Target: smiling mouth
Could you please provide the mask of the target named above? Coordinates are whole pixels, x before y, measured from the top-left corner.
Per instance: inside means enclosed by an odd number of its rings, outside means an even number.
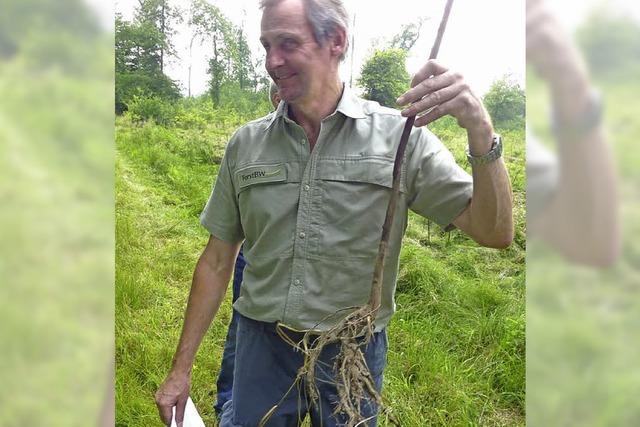
[[[277,80],[281,81],[290,79],[291,78],[295,76],[295,74],[290,74],[292,75],[277,77]]]

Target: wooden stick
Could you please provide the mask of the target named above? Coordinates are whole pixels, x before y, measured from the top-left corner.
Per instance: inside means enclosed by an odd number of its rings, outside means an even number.
[[[395,215],[396,207],[399,196],[400,179],[400,175],[406,147],[411,130],[415,122],[415,116],[411,116],[406,119],[405,124],[395,158],[393,171],[392,192],[387,209],[377,256],[375,264],[370,297],[369,304],[375,315],[381,303],[381,292],[383,279],[384,261],[387,254],[389,238],[391,229]],[[435,40],[430,53],[429,59],[435,59],[437,56],[452,6],[454,0],[447,0],[443,16],[441,20]]]

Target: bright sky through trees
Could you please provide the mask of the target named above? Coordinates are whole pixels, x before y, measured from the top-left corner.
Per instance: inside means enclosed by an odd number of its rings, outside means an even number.
[[[479,94],[485,92],[493,81],[509,73],[520,83],[524,82],[525,53],[524,1],[504,0],[455,0],[445,36],[440,51],[440,59],[446,65],[462,72]],[[419,16],[428,17],[422,28],[420,38],[410,53],[407,62],[408,71],[411,75],[425,62],[436,33],[445,2],[441,0],[395,0],[391,2],[356,0],[344,0],[352,19],[355,14],[355,36],[353,66],[353,81],[355,82],[363,63],[370,54],[373,45],[378,41],[382,43],[400,31],[403,24],[415,21]],[[259,41],[261,12],[258,7],[258,0],[209,0],[224,12],[229,19],[237,25],[245,24],[245,30],[254,55],[263,54]],[[174,43],[181,58],[171,60],[166,72],[173,78],[179,80],[185,89],[188,85],[189,47],[192,31],[186,26],[186,18]],[[207,47],[194,42],[191,50],[192,72],[192,93],[199,94],[205,92],[207,79],[206,68]],[[116,0],[115,10],[128,20],[132,18],[137,0]],[[348,83],[351,73],[351,59],[349,55],[342,65],[341,75]],[[174,0],[170,3],[183,7],[187,18],[188,0]]]

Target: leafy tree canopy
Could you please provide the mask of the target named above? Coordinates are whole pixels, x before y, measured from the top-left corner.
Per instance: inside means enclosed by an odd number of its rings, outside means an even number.
[[[384,50],[376,50],[370,58],[363,65],[358,83],[365,91],[363,96],[367,99],[377,101],[383,106],[392,107],[396,106],[395,99],[409,88],[410,78],[406,68],[405,63],[407,52],[402,49],[386,49]]]
[[[526,98],[524,90],[507,74],[504,77],[495,81],[483,98],[483,102],[492,119],[494,126],[501,129],[516,129],[524,126],[526,106]]]

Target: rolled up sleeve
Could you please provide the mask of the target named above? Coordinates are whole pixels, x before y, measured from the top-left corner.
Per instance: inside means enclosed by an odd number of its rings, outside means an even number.
[[[451,224],[456,217],[467,207],[472,197],[473,187],[472,177],[456,163],[452,154],[435,135],[422,127],[413,133],[417,136],[410,138],[415,142],[407,148],[406,159],[406,180],[408,195],[409,208],[420,215],[432,220],[444,228]]]

